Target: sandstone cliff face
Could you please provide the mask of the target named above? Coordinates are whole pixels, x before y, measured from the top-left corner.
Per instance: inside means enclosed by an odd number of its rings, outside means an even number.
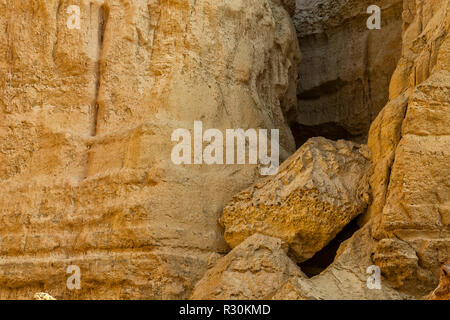
[[[387,101],[390,79],[394,71],[401,52],[402,8],[402,0],[340,0],[336,1],[320,0],[298,0],[294,18],[303,57],[300,67],[300,80],[298,84],[298,92],[299,102],[295,130],[298,140],[303,141],[305,137],[321,135],[330,138],[354,138],[367,135],[370,125]],[[368,18],[367,8],[375,4],[381,8],[381,30],[370,30],[365,26]]]
[[[450,140],[449,136],[450,110],[450,35],[450,2],[437,0],[424,2],[405,1],[403,45],[403,53],[390,85],[390,102],[373,124],[369,136],[369,146],[374,156],[374,174],[371,181],[374,191],[374,203],[367,214],[374,219],[374,230],[373,235],[378,241],[374,254],[374,261],[381,269],[384,275],[398,288],[418,295],[425,294],[438,284],[440,266],[450,257],[450,213],[448,209],[450,202],[450,187],[448,180],[450,173]]]
[[[0,234],[0,299],[32,298],[35,292],[46,292],[59,299],[168,299],[173,298],[238,299],[400,299],[423,298],[438,285],[441,265],[450,257],[449,113],[450,99],[450,2],[446,0],[381,0],[383,29],[368,31],[365,23],[369,1],[275,0],[210,0],[168,1],[79,0],[0,1]],[[171,133],[178,128],[192,129],[194,120],[201,120],[205,129],[250,128],[279,129],[282,166],[278,175],[262,180],[257,165],[175,165],[171,160]],[[308,278],[295,263],[311,259],[351,220],[359,215],[360,230],[340,245],[333,262],[317,276]],[[296,144],[315,133],[361,140],[373,118],[367,146],[341,140],[312,139],[296,152]],[[68,266],[80,267],[81,289],[68,289]],[[367,269],[379,266],[381,290],[369,289]],[[68,28],[69,5],[80,6],[80,28]],[[448,279],[429,297],[447,298]],[[303,48],[304,62],[298,71],[301,56],[297,39]],[[396,64],[387,95],[387,84]]]
[[[171,132],[178,128],[192,129],[194,120],[202,120],[205,128],[279,128],[282,158],[296,151],[294,141],[284,116],[296,107],[296,91],[297,67],[300,57],[294,26],[282,2],[273,0],[201,1],[50,1],[0,1],[0,189],[0,298],[30,298],[34,292],[45,291],[58,298],[186,298],[207,267],[228,250],[217,221],[224,204],[234,194],[251,184],[257,175],[256,166],[175,166],[171,161]],[[66,285],[68,265],[80,266],[82,283],[81,290],[68,290]],[[80,6],[80,29],[67,28],[69,4]]]
[[[353,219],[365,211],[370,197],[369,193],[370,155],[367,147],[341,140],[336,142],[321,138],[312,138],[306,143],[280,167],[278,174],[270,177],[236,195],[224,209],[220,220],[225,229],[225,240],[233,248],[254,233],[260,233],[280,238],[287,242],[297,261],[302,262],[310,258],[324,247]]]

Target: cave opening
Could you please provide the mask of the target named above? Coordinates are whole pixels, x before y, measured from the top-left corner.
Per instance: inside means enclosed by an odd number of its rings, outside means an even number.
[[[312,277],[318,275],[324,271],[334,260],[336,256],[339,246],[346,240],[352,237],[355,232],[361,228],[358,224],[358,217],[350,222],[346,227],[344,227],[341,231],[330,243],[308,260],[297,264],[301,269],[308,277]]]

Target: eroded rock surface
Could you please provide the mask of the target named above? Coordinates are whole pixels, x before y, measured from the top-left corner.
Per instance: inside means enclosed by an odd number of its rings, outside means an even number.
[[[294,25],[282,2],[277,0],[118,1],[49,1],[0,1],[0,190],[0,299],[27,298],[40,291],[49,291],[57,298],[104,299],[154,299],[187,298],[193,287],[210,265],[228,249],[217,221],[224,205],[232,195],[253,183],[258,173],[256,166],[175,166],[171,160],[171,133],[178,128],[192,129],[194,120],[202,120],[205,128],[260,128],[280,130],[281,155],[285,158],[295,151],[295,143],[284,115],[296,108],[296,81],[300,56]],[[66,268],[71,265],[79,266],[81,271],[81,289],[69,291],[66,286]],[[80,5],[80,29],[68,27],[68,5]]]
[[[298,262],[306,261],[326,245],[354,218],[364,212],[369,202],[369,194],[370,156],[367,146],[341,140],[336,142],[322,138],[312,138],[306,143],[280,167],[278,174],[262,181],[236,195],[224,209],[220,220],[225,229],[225,239],[232,248],[236,246],[254,233],[261,233],[282,239],[288,243]]]
[[[446,264],[442,266],[441,270],[441,274],[439,286],[427,297],[427,299],[432,300],[450,300],[450,259]]]
[[[411,297],[399,293],[386,282],[384,277],[380,277],[380,288],[369,287],[367,283],[369,278],[374,272],[367,272],[369,267],[373,266],[373,262],[371,259],[371,254],[376,243],[371,236],[371,226],[367,225],[355,233],[352,238],[344,242],[340,247],[334,262],[324,271],[319,275],[309,279],[300,277],[294,277],[290,279],[277,291],[272,298],[278,300],[366,300],[407,299]]]
[[[386,278],[398,289],[420,296],[435,288],[439,279],[439,268],[450,256],[450,187],[448,178],[450,174],[450,133],[449,129],[450,117],[450,2],[435,0],[423,2],[407,0],[404,4],[404,14],[403,53],[390,85],[390,101],[375,121],[370,131],[369,144],[374,159],[374,174],[371,179],[371,184],[374,191],[374,200],[366,218],[374,220],[373,235],[378,242],[374,251],[374,261],[381,269]]]
[[[145,1],[99,0],[70,2],[80,6],[80,29],[68,29],[68,1],[0,1],[0,224],[0,299],[30,298],[36,292],[51,292],[57,299],[168,299],[172,298],[243,299],[421,299],[438,285],[441,265],[450,258],[450,111],[450,2],[446,0],[381,0],[382,30],[366,30],[367,8],[373,1],[341,0],[298,0],[296,9],[293,0],[249,0]],[[178,128],[192,129],[194,120],[202,120],[205,129],[250,128],[280,129],[281,160],[288,159],[275,177],[259,181],[258,166],[175,166],[171,160],[171,133]],[[306,261],[326,245],[351,220],[371,206],[359,221],[362,228],[340,246],[333,263],[319,275],[309,279],[294,262]],[[363,136],[376,114],[368,136],[373,165],[372,172],[367,148],[347,141],[311,140],[295,154],[295,141],[289,127],[311,130],[305,136],[320,132],[333,138]],[[67,266],[80,266],[81,290],[67,289]],[[381,269],[381,290],[369,289],[367,268],[377,266]],[[432,298],[448,298],[447,267]],[[301,39],[305,59],[300,71],[299,98],[296,94],[300,55],[297,38]],[[225,241],[218,221],[223,210]],[[387,98],[387,84],[396,64]],[[297,34],[289,16],[295,15]],[[399,41],[401,22],[404,33]]]
[[[255,234],[248,238],[224,257],[218,261],[216,265],[206,273],[204,277],[196,286],[191,299],[268,299],[274,294],[276,290],[292,277],[298,277],[302,278],[306,277],[292,260],[287,256],[288,246],[281,239]]]
[[[50,294],[42,292],[38,292],[40,293],[36,293],[33,297],[33,300],[57,300],[50,295]]]
[[[402,56],[393,75],[390,85],[389,101],[372,124],[369,135],[369,147],[371,151],[373,164],[373,174],[370,180],[373,199],[368,211],[359,221],[364,226],[340,247],[333,263],[319,275],[309,279],[298,277],[291,278],[273,295],[273,299],[420,299],[438,285],[440,267],[450,256],[449,212],[450,188],[448,181],[450,166],[449,114],[450,100],[450,39],[449,35],[450,21],[450,3],[444,0],[422,1],[405,0],[403,4],[403,33]],[[369,290],[367,267],[380,267],[381,275],[381,290]],[[271,210],[260,206],[261,216]],[[446,297],[445,290],[439,288],[436,292]],[[269,215],[266,224],[270,225],[272,219]]]

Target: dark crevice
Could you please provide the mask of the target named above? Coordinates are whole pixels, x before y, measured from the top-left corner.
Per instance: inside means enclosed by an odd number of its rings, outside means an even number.
[[[313,257],[306,261],[298,264],[301,269],[308,277],[312,277],[318,275],[326,269],[334,260],[338,249],[341,244],[346,240],[352,237],[353,234],[360,228],[357,222],[358,219],[356,218],[349,223],[328,245],[314,255]]]
[[[362,137],[353,135],[344,128],[338,124],[334,123],[326,123],[312,126],[295,123],[291,126],[291,130],[295,140],[297,148],[300,148],[309,138],[321,136],[331,140],[336,140],[343,139],[347,140],[360,141]]]
[[[107,9],[106,5],[102,5],[100,8],[99,19],[99,39],[100,47],[104,46],[103,45],[104,37],[107,21],[109,14],[108,7]]]
[[[58,1],[56,9],[55,20],[55,40],[54,40],[51,52],[51,55],[54,62],[55,60],[55,53],[58,43],[59,25],[59,17],[61,5],[61,1]]]

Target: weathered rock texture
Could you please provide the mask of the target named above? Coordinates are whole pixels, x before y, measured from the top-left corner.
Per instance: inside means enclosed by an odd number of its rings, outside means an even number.
[[[38,292],[40,293],[36,293],[33,297],[33,300],[56,300],[56,299],[52,297],[52,296],[48,294],[43,292]]]
[[[400,0],[378,1],[383,10],[381,31],[366,30],[367,7],[372,1],[298,1],[297,11],[292,0],[104,0],[58,0],[38,1],[0,0],[0,251],[0,299],[29,298],[36,292],[49,292],[58,299],[80,298],[85,299],[251,298],[298,299],[396,299],[423,298],[438,285],[441,265],[450,258],[450,0],[403,0],[403,36],[399,42]],[[178,128],[192,129],[194,120],[201,120],[205,128],[279,128],[282,161],[295,152],[295,142],[289,126],[322,130],[348,134],[350,138],[363,133],[388,98],[388,102],[370,127],[369,142],[374,171],[370,178],[372,202],[360,221],[362,228],[340,246],[333,263],[318,276],[308,279],[290,258],[303,262],[324,246],[349,221],[363,211],[369,200],[361,186],[369,169],[366,151],[349,142],[313,139],[281,168],[280,174],[243,192],[230,204],[229,199],[259,180],[258,166],[175,166],[171,160],[171,133]],[[382,290],[368,290],[366,269],[376,263],[381,270]],[[81,289],[70,291],[66,286],[70,264],[81,268]],[[68,5],[80,5],[80,30],[67,28]],[[300,71],[300,101],[296,96],[299,56],[297,37],[304,43],[305,62]],[[225,238],[234,248],[230,253],[217,220],[228,202],[222,221],[226,228]],[[402,41],[401,56],[386,95],[386,85],[399,55]],[[290,17],[296,13],[297,35]],[[449,287],[445,277],[440,288]],[[432,296],[446,295],[439,289]]]
[[[371,182],[373,201],[361,223],[366,223],[365,227],[342,245],[334,262],[320,275],[311,279],[291,279],[273,298],[355,299],[368,298],[421,298],[438,285],[440,267],[450,256],[450,187],[448,178],[450,174],[450,138],[449,134],[450,80],[450,3],[446,1],[419,1],[405,0],[402,14],[404,26],[402,56],[391,81],[389,101],[370,128],[369,143],[374,167]],[[368,276],[364,270],[371,264],[379,265],[382,273],[382,291],[366,290],[365,281]]]
[[[121,1],[117,0],[95,1],[76,0],[22,1],[0,1],[0,191],[0,298],[27,298],[39,291],[46,291],[58,298],[141,298],[152,299],[188,297],[194,285],[203,275],[209,265],[228,250],[217,221],[222,208],[232,195],[253,183],[257,174],[257,166],[175,166],[171,161],[171,132],[177,128],[192,129],[194,120],[201,120],[206,128],[278,128],[283,159],[295,151],[295,143],[284,116],[296,107],[296,82],[300,55],[294,27],[287,11],[279,0]],[[81,268],[81,290],[66,289],[66,269],[71,264]],[[80,30],[67,28],[68,5],[80,5]]]
[[[297,6],[294,18],[303,57],[300,69],[300,80],[298,86],[298,94],[299,102],[295,134],[300,143],[308,136],[322,135],[329,138],[350,138],[367,134],[370,125],[388,100],[389,82],[401,53],[402,7],[402,0],[339,0],[335,1],[323,0],[297,0]],[[381,30],[369,30],[366,26],[366,21],[370,16],[367,12],[367,7],[375,4],[381,8],[382,25]]]
[[[278,289],[282,285],[291,278],[296,277],[304,278],[306,277],[292,260],[287,255],[288,247],[286,243],[279,239],[258,234],[254,234],[234,249],[227,255],[218,261],[216,265],[206,273],[204,277],[196,286],[191,299],[269,299]]]
[[[194,290],[193,299],[265,299],[288,300],[320,300],[327,299],[340,300],[363,299],[406,299],[411,297],[398,292],[382,280],[382,286],[380,290],[368,289],[367,280],[369,276],[366,272],[368,267],[373,265],[370,256],[376,242],[371,236],[370,225],[366,225],[340,247],[338,254],[334,263],[318,276],[308,279],[295,264],[290,261],[285,252],[281,250],[283,243],[278,239],[256,234],[248,238],[218,262],[216,266],[207,272],[202,280],[198,282]]]
[[[280,238],[288,243],[298,262],[307,260],[324,247],[353,219],[365,211],[369,200],[369,192],[370,156],[367,146],[357,144],[342,140],[336,142],[322,138],[312,138],[305,144],[281,166],[277,175],[269,177],[235,196],[224,209],[220,220],[225,229],[225,240],[233,248],[254,233],[260,233]]]
[[[450,259],[446,264],[442,266],[441,270],[441,274],[439,286],[427,297],[427,299],[432,300],[450,300]]]
[[[353,237],[342,244],[332,265],[329,267],[318,276],[308,279],[300,277],[293,277],[282,286],[272,298],[279,300],[345,300],[364,299],[373,300],[396,299],[405,299],[411,298],[398,292],[385,282],[383,276],[381,279],[381,289],[369,289],[367,285],[367,279],[371,276],[367,272],[367,268],[373,265],[370,256],[376,243],[371,237],[371,232],[370,225],[366,225],[365,227],[355,233]]]
[[[438,285],[440,267],[450,256],[450,143],[450,35],[450,2],[442,0],[421,1],[405,0],[403,4],[403,35],[402,54],[390,84],[389,101],[372,124],[369,134],[369,145],[372,155],[373,173],[370,179],[373,200],[368,211],[359,221],[364,226],[340,247],[333,263],[319,275],[310,279],[295,277],[290,279],[273,295],[273,299],[403,299],[422,298]],[[381,290],[368,290],[366,269],[376,264],[381,270]],[[274,219],[270,209],[261,205],[258,224],[252,222],[248,229],[271,224]],[[446,298],[448,282],[445,276],[448,271],[444,267],[442,283],[436,293]],[[256,194],[253,200],[257,206],[260,197]],[[236,203],[228,205],[232,207],[240,202],[238,197]],[[273,191],[274,200],[279,195]]]
[[[373,219],[373,236],[377,241],[373,259],[391,284],[400,290],[417,295],[424,295],[437,286],[440,266],[450,257],[450,165],[450,22],[450,2],[437,0],[429,1],[416,1],[406,0],[404,4],[404,14],[403,53],[390,85],[390,101],[372,125],[369,137],[369,146],[372,152],[374,165],[374,174],[371,179],[374,201],[365,219]]]

